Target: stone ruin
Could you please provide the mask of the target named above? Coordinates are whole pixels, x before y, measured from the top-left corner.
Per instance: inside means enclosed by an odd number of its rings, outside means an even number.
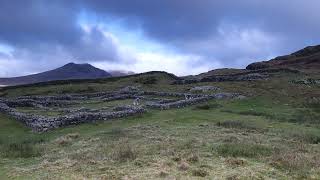
[[[173,108],[180,108],[205,102],[211,99],[235,98],[242,97],[240,94],[226,93],[219,93],[207,95],[201,94],[180,93],[172,92],[144,91],[140,90],[136,87],[129,86],[114,92],[107,92],[84,94],[75,94],[51,96],[24,96],[16,98],[4,98],[0,99],[0,111],[14,118],[29,127],[36,132],[44,132],[53,129],[66,126],[99,121],[105,121],[113,119],[143,114],[149,109],[156,109],[165,110]],[[70,105],[82,104],[89,100],[97,100],[100,102],[109,102],[119,100],[125,100],[128,99],[132,99],[135,104],[129,104],[122,106],[116,106],[112,108],[108,108],[92,109],[88,108],[70,109]],[[48,111],[55,109],[59,109],[66,114],[63,115],[58,115],[53,117],[27,113],[21,112],[16,109],[20,107],[27,107],[40,109]],[[140,104],[140,101],[144,101],[144,104]]]

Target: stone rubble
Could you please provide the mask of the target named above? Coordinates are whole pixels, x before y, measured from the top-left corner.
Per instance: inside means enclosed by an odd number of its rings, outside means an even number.
[[[126,117],[145,113],[147,108],[152,108],[164,110],[174,108],[180,108],[208,101],[208,100],[213,99],[233,98],[244,97],[238,94],[228,93],[218,93],[209,95],[185,93],[149,91],[141,91],[136,88],[131,87],[129,88],[125,88],[115,92],[101,93],[62,95],[64,96],[26,96],[13,99],[0,99],[0,112],[6,113],[29,127],[34,131],[39,132],[44,132],[53,129],[66,126],[84,123],[88,123],[102,120],[104,121],[112,119]],[[99,100],[102,102],[126,99],[134,99],[138,98],[145,101],[145,105],[138,105],[134,106],[128,105],[111,108],[91,109],[87,108],[69,109],[66,106],[81,102],[78,100]],[[49,117],[38,115],[19,112],[15,109],[17,107],[31,107],[48,110],[56,110],[58,109],[67,114],[53,117]],[[175,99],[156,98],[151,96],[168,97],[174,97]]]
[[[104,120],[104,121],[112,119],[126,117],[144,113],[145,109],[138,107],[132,107],[120,110],[121,111],[107,112],[80,112],[74,113],[70,115],[66,115],[54,117],[48,117],[36,115],[32,115],[24,113],[19,112],[13,108],[11,108],[7,105],[3,103],[0,103],[0,111],[9,115],[22,122],[28,127],[30,127],[33,131],[38,132],[44,132],[53,129],[70,125],[74,125],[83,123],[96,122],[94,121]]]
[[[220,90],[220,88],[213,86],[196,86],[198,87],[194,87],[189,90],[192,92],[202,92],[215,91]]]

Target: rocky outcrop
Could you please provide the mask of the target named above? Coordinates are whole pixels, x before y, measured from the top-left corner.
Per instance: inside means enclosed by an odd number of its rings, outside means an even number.
[[[307,79],[295,80],[291,82],[295,84],[312,85],[320,85],[320,79],[311,79],[309,78]]]
[[[248,70],[256,70],[269,68],[271,67],[268,63],[264,62],[257,62],[255,63],[250,64],[245,68]]]

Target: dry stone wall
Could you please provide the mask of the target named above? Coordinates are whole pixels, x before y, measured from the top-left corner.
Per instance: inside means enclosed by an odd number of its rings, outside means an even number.
[[[55,117],[47,117],[36,115],[31,115],[19,112],[13,108],[10,107],[4,103],[0,103],[0,111],[9,115],[20,121],[33,130],[37,132],[44,132],[55,128],[84,123],[88,123],[97,121],[102,120],[107,120],[131,116],[144,113],[145,109],[138,107],[128,107],[119,111],[107,112],[82,112],[74,113],[70,115],[59,116]]]
[[[44,132],[53,129],[66,126],[99,121],[104,121],[112,119],[126,117],[145,113],[147,108],[152,108],[164,110],[175,108],[180,108],[205,102],[211,99],[236,98],[241,96],[239,94],[227,93],[220,93],[208,95],[170,92],[146,91],[141,91],[136,88],[129,87],[131,88],[124,88],[120,91],[104,93],[80,94],[57,96],[26,96],[13,99],[0,99],[0,111],[9,115],[25,124],[28,127],[37,132]],[[67,106],[75,103],[81,100],[99,100],[103,102],[125,99],[134,99],[136,98],[142,99],[147,102],[141,106],[136,105],[136,106],[125,105],[107,109],[103,108],[99,109],[93,109],[83,108],[70,110]],[[16,110],[15,107],[32,107],[49,110],[53,107],[62,109],[68,115],[62,115],[54,117],[48,117],[39,115],[23,113]],[[167,99],[164,97],[175,97],[175,99]],[[150,97],[148,96],[156,96],[161,98]]]

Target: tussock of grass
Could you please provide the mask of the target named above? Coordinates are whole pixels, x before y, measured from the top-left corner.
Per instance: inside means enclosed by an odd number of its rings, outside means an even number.
[[[233,144],[225,143],[227,144],[222,144],[217,146],[215,149],[218,154],[225,157],[243,157],[254,158],[271,155],[272,151],[272,149],[266,146],[257,144]]]
[[[245,161],[242,159],[235,158],[231,157],[232,158],[227,158],[225,161],[226,164],[232,167],[244,166],[246,165],[246,161]]]
[[[285,170],[289,170],[292,173],[297,174],[302,177],[307,178],[305,177],[308,171],[313,168],[319,168],[320,166],[320,156],[319,154],[315,155],[311,155],[311,156],[304,152],[294,151],[282,151],[274,153],[271,157],[271,160],[270,164],[275,167],[281,169]]]
[[[70,133],[66,135],[58,138],[56,139],[56,143],[60,145],[60,146],[64,146],[68,145],[74,141],[75,139],[79,138],[80,134],[78,133]]]
[[[123,128],[115,127],[116,128],[112,128],[111,130],[103,132],[104,133],[100,133],[103,134],[105,136],[106,136],[114,138],[119,138],[125,136],[125,130]]]
[[[185,162],[186,161],[181,161],[178,165],[178,169],[181,171],[187,171],[190,167],[189,163]]]
[[[199,156],[197,154],[193,153],[192,152],[191,156],[188,157],[187,161],[191,163],[194,163],[199,162]]]
[[[113,148],[112,157],[115,160],[119,162],[125,162],[135,160],[137,157],[137,149],[132,146],[127,139],[122,139],[117,143],[115,148]]]
[[[147,85],[150,84],[156,84],[158,80],[157,77],[153,76],[148,76],[150,77],[142,77],[135,80],[136,83],[139,83]]]
[[[1,140],[0,147],[0,156],[4,157],[5,158],[29,158],[41,156],[42,152],[43,149],[40,146],[40,144],[44,141],[41,139],[35,138],[37,139],[33,139],[18,141],[11,141],[10,139],[6,141],[5,140]]]
[[[268,118],[269,119],[278,119],[280,118],[276,116],[265,112],[260,112],[252,110],[245,111],[235,112],[237,111],[227,110],[222,110],[222,112],[224,112],[236,114],[248,116],[256,116],[260,117],[259,116]]]
[[[177,144],[177,148],[180,149],[187,149],[192,150],[196,145],[197,147],[198,141],[196,139],[192,138],[193,139],[188,139],[185,141],[183,141]]]
[[[306,123],[315,124],[319,126],[320,126],[320,100],[315,98],[310,100],[306,103],[304,104],[303,109],[298,110],[295,115],[291,120],[292,122],[301,123]]]
[[[287,132],[287,136],[288,135],[298,140],[306,143],[315,144],[319,144],[320,142],[320,136],[319,131],[311,130],[304,130],[296,131],[295,130]]]
[[[195,169],[192,171],[192,175],[194,176],[205,177],[209,175],[209,174],[206,170],[202,169]]]

